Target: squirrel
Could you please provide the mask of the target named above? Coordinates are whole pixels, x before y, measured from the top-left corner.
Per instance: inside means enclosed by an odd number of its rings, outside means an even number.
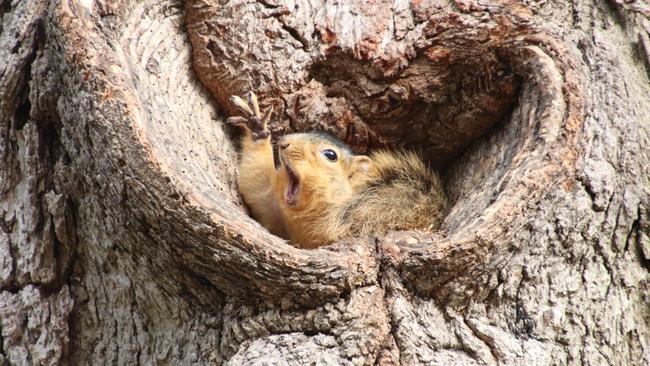
[[[411,152],[376,151],[370,155],[354,155],[349,147],[331,135],[319,132],[287,134],[277,141],[278,163],[276,167],[268,124],[272,113],[272,107],[261,114],[256,95],[249,91],[246,101],[237,96],[231,96],[230,101],[244,116],[229,117],[226,122],[243,128],[238,184],[239,190],[253,217],[272,233],[290,241],[294,246],[311,249],[349,237],[383,234],[390,230],[437,229],[445,216],[448,203],[439,176],[427,167],[417,155]]]

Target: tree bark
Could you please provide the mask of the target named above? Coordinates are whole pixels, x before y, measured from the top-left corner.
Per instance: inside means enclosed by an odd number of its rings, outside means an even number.
[[[0,364],[208,364],[555,365],[650,364],[650,4],[640,1],[413,1],[335,2],[274,0],[178,1],[0,1],[0,289]],[[276,134],[317,129],[336,133],[360,153],[378,147],[417,149],[442,175],[453,207],[439,231],[394,232],[382,237],[350,239],[313,251],[297,249],[269,233],[248,216],[237,190],[237,137],[223,122],[230,112],[227,97],[252,90],[277,111],[272,128]]]

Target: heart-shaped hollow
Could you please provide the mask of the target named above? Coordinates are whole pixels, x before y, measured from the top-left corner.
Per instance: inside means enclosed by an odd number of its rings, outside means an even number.
[[[327,10],[298,6],[290,10],[281,0],[272,6],[235,4],[196,6],[187,2],[188,29],[193,46],[194,67],[200,79],[227,110],[226,97],[253,89],[280,112],[274,126],[278,132],[325,130],[339,136],[360,153],[376,147],[404,147],[421,151],[427,162],[443,171],[447,191],[453,206],[439,233],[395,233],[379,240],[382,252],[418,293],[442,292],[443,285],[458,276],[471,283],[462,273],[478,276],[475,268],[495,268],[502,259],[503,248],[514,231],[529,217],[535,202],[551,184],[562,182],[576,158],[570,146],[579,122],[580,94],[571,78],[573,67],[565,58],[566,51],[553,40],[528,26],[529,13],[524,6],[471,8],[437,7],[431,4],[410,4],[408,9],[381,8],[378,4],[352,5],[350,9],[339,9],[336,4],[322,6]],[[349,15],[365,26],[352,31]]]
[[[83,10],[61,4],[56,13],[63,31],[55,37],[68,56],[62,63],[71,65],[66,85],[86,91],[74,101],[62,101],[63,106],[79,106],[79,110],[61,109],[72,165],[95,179],[84,194],[101,205],[111,231],[124,245],[120,249],[148,263],[164,291],[197,290],[192,294],[208,304],[215,287],[226,294],[246,298],[252,296],[283,304],[315,305],[377,281],[378,266],[374,243],[359,238],[314,251],[297,250],[267,232],[245,213],[235,187],[237,151],[219,121],[222,117],[190,70],[190,49],[182,25],[183,13],[178,9],[146,2],[131,13],[116,9],[99,9],[112,16],[83,21]],[[543,52],[552,41],[524,37],[529,32],[514,23],[517,15],[502,14],[505,19],[481,21],[479,14],[412,11],[410,32],[388,27],[365,41],[365,47],[353,49],[340,37],[333,43],[336,27],[317,26],[312,35],[293,30],[295,19],[280,8],[264,10],[250,19],[236,11],[254,12],[256,6],[233,8],[228,5],[196,7],[187,1],[187,29],[193,44],[193,61],[199,77],[225,108],[228,96],[252,89],[284,112],[286,125],[275,126],[281,129],[323,127],[351,137],[350,142],[360,150],[376,144],[417,144],[417,137],[399,136],[372,130],[372,108],[356,114],[353,100],[370,89],[354,88],[350,99],[336,91],[336,80],[322,73],[337,65],[328,56],[350,58],[382,72],[386,80],[404,73],[413,59],[432,66],[439,60],[433,40],[445,38],[444,45],[500,40],[485,60],[493,60],[489,70],[503,70],[503,83],[495,79],[500,95],[512,95],[495,104],[505,106],[488,121],[492,127],[516,100],[517,80],[521,80],[518,105],[508,118],[446,168],[447,190],[455,204],[443,227],[446,239],[435,233],[411,234],[423,245],[402,244],[399,233],[380,240],[381,252],[420,293],[440,291],[455,272],[495,262],[500,233],[526,218],[530,193],[542,194],[544,185],[558,181],[571,164],[570,144],[577,128],[575,90],[568,76],[572,66],[557,57],[566,51],[556,48]],[[263,51],[254,56],[271,64],[280,58],[273,50],[287,51],[283,70],[260,66],[254,68],[242,50],[253,45]],[[423,118],[418,109],[419,102],[444,111],[442,102],[405,98],[410,111]],[[395,35],[395,47],[383,51],[375,41],[387,32]],[[310,87],[323,93],[321,98],[294,100]],[[325,43],[322,58],[308,64],[311,43],[318,53]],[[497,217],[507,211],[499,230],[488,236]],[[468,70],[471,59],[448,58],[465,65],[457,70]],[[391,82],[378,98],[390,99]],[[94,105],[92,116],[82,112],[85,104]],[[537,180],[530,171],[552,172]],[[442,80],[463,81],[463,73]],[[442,84],[435,90],[447,92],[455,89]],[[141,23],[143,16],[159,20],[153,23]],[[493,160],[481,159],[485,152],[492,152]],[[445,30],[439,25],[454,23],[455,27]],[[218,10],[230,18],[214,16]],[[111,17],[120,17],[122,21],[113,23]],[[464,147],[476,137],[457,145]],[[519,183],[526,189],[513,190]]]

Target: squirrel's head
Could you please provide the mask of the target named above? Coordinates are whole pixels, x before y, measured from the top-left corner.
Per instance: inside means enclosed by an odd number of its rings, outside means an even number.
[[[337,139],[330,135],[322,133],[297,133],[284,136],[277,142],[280,165],[278,169],[279,183],[278,188],[281,192],[276,192],[282,199],[282,205],[293,211],[302,211],[311,207],[323,207],[323,204],[334,204],[345,201],[353,194],[355,185],[367,178],[371,165],[371,161],[369,157],[361,155],[355,156],[347,146]]]

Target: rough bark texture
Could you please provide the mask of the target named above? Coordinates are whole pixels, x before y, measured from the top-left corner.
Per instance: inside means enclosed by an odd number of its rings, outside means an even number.
[[[0,364],[383,364],[506,364],[650,364],[650,5],[640,1],[377,1],[373,2],[263,1],[78,1],[0,1]],[[236,139],[223,124],[229,95],[252,89],[276,109],[275,132],[322,129],[338,134],[359,151],[379,146],[420,148],[429,163],[441,168],[453,207],[439,232],[396,232],[380,238],[359,238],[312,251],[294,249],[248,217],[236,189]]]

